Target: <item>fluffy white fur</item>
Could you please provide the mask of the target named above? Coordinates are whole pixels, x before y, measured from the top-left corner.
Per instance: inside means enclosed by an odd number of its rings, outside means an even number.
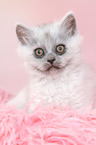
[[[70,22],[68,17],[70,16],[74,17],[74,15],[70,12],[59,22],[57,22],[45,25],[39,26],[35,26],[34,28],[30,29],[31,31],[29,35],[28,33],[26,37],[24,33],[23,37],[25,37],[21,41],[23,42],[19,44],[18,50],[19,54],[23,57],[25,65],[27,66],[27,69],[29,73],[29,78],[28,82],[23,90],[14,98],[7,103],[9,105],[15,105],[19,108],[23,108],[27,102],[28,102],[32,100],[31,106],[30,104],[29,111],[30,111],[36,107],[40,102],[42,100],[44,101],[43,104],[46,105],[50,103],[56,103],[58,106],[61,102],[64,106],[66,105],[70,105],[75,108],[80,108],[88,106],[94,107],[95,103],[95,97],[94,99],[95,93],[95,88],[94,90],[95,85],[93,75],[90,69],[85,63],[82,56],[81,49],[82,37],[79,35],[77,29],[75,34],[70,34],[70,33],[74,28],[70,26],[68,29],[68,26]],[[54,46],[54,44],[58,45],[59,44],[65,44],[67,49],[66,53],[65,54],[61,56],[57,56],[53,54],[56,58],[56,63],[59,62],[60,66],[61,69],[52,68],[48,73],[45,69],[45,62],[48,56],[47,56],[42,59],[35,58],[33,54],[34,53],[33,49],[40,47],[46,47],[47,51],[47,54],[52,53],[52,49]],[[67,26],[66,25],[66,21],[68,21]],[[29,31],[28,27],[28,30],[26,33]],[[26,29],[27,30],[27,28],[24,26]]]

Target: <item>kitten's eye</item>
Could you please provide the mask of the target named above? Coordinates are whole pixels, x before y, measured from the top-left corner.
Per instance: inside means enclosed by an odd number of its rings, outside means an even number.
[[[34,51],[36,56],[39,58],[42,58],[45,54],[43,49],[41,48],[36,48],[38,49],[34,49],[36,50]]]
[[[56,46],[56,53],[60,55],[61,55],[65,53],[65,45],[61,44],[60,44]]]

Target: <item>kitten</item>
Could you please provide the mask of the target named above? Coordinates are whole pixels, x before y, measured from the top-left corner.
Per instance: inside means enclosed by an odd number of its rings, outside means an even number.
[[[30,111],[34,109],[40,102],[42,99],[45,106],[46,105],[51,103],[55,103],[59,106],[61,102],[64,106],[66,105],[70,105],[75,108],[80,108],[88,106],[94,107],[94,99],[95,91],[94,87],[95,87],[91,70],[90,69],[85,63],[82,56],[81,50],[81,46],[82,38],[79,34],[77,28],[75,17],[73,13],[69,11],[65,16],[60,22],[56,22],[39,26],[36,26],[32,28],[28,28],[22,25],[17,25],[16,30],[17,36],[20,43],[18,50],[19,54],[23,57],[25,65],[26,66],[29,73],[29,78],[28,83],[24,89],[14,98],[8,102],[8,105],[17,105],[18,108],[22,108],[26,105],[25,104],[32,100],[33,101],[29,108]]]

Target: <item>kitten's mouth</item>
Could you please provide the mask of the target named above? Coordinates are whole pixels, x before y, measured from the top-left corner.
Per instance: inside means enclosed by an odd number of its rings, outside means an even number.
[[[57,69],[61,69],[61,68],[57,66],[53,66],[53,65],[49,67],[46,71],[48,71],[52,69],[53,68]]]
[[[33,67],[36,69],[41,72],[48,72],[52,70],[50,69],[57,69],[55,70],[63,69],[59,67],[54,65],[55,66],[51,65],[51,66],[43,70],[36,67]]]

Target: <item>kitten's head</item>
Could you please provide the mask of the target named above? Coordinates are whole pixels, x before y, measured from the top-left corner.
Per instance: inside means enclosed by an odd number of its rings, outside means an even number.
[[[36,72],[36,71],[47,74],[54,72],[59,73],[57,72],[63,71],[71,65],[78,65],[79,62],[80,64],[80,55],[81,57],[80,50],[80,46],[81,38],[78,33],[77,29],[76,22],[75,18],[72,12],[69,12],[60,22],[56,22],[48,24],[45,24],[40,26],[36,26],[32,28],[28,28],[22,25],[17,25],[16,30],[17,36],[20,43],[19,52],[23,57],[25,62],[29,67],[31,70]]]

